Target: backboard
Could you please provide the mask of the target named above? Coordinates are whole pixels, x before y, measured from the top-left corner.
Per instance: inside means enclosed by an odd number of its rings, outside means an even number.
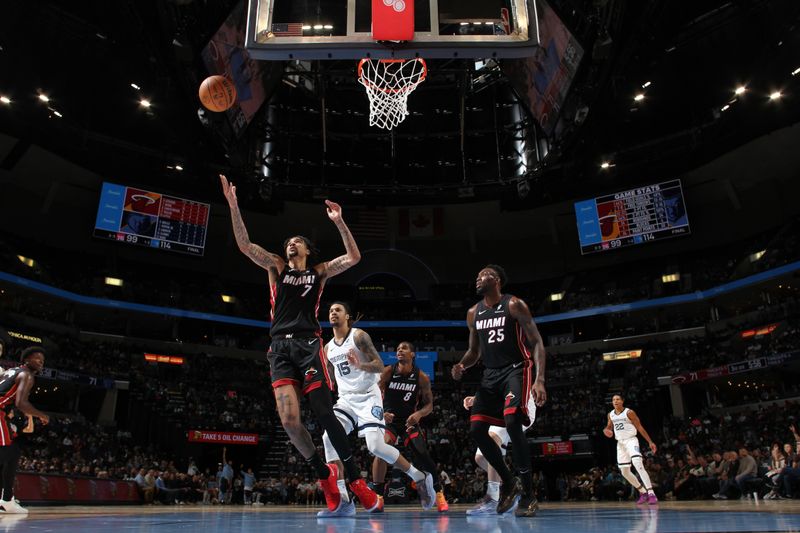
[[[246,44],[250,57],[258,60],[396,58],[491,58],[531,56],[539,41],[535,2],[531,0],[413,0],[414,26],[413,41],[376,43],[372,32],[373,0],[249,0]],[[388,0],[387,6],[399,0]]]

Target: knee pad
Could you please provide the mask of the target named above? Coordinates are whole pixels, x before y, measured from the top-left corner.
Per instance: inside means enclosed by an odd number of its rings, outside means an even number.
[[[397,462],[400,452],[395,448],[385,443],[383,436],[380,431],[369,431],[365,433],[365,438],[368,449],[370,453],[392,465]]]
[[[307,397],[309,402],[309,406],[318,418],[332,412],[333,405],[330,390],[326,387],[319,387],[308,393]]]

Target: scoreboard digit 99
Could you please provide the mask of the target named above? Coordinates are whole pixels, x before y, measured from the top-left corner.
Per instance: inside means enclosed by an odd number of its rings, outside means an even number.
[[[690,228],[680,180],[673,180],[641,187],[575,203],[575,208],[582,255],[626,247],[643,243],[690,234]]]
[[[103,186],[93,235],[98,238],[112,240],[138,246],[155,248],[199,256],[203,255],[204,251],[210,205],[141,189],[105,182]]]

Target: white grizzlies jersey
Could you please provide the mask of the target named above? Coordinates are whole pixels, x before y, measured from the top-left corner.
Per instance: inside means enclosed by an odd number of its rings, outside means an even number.
[[[362,352],[355,346],[354,337],[357,328],[352,328],[342,344],[338,346],[335,340],[331,340],[326,347],[327,358],[334,367],[334,374],[339,394],[358,393],[362,394],[368,392],[379,383],[380,373],[373,373],[352,367],[348,362],[347,355],[351,350],[355,351],[363,362]]]
[[[628,417],[629,408],[625,408],[621,413],[617,414],[615,410],[613,410],[608,414],[612,423],[616,440],[620,441],[627,439],[632,438],[637,436],[637,430]]]

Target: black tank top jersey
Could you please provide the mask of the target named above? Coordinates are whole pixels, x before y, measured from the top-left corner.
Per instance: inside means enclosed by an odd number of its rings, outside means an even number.
[[[419,369],[414,365],[410,373],[406,375],[401,374],[397,368],[397,363],[392,365],[392,373],[390,381],[387,383],[384,395],[384,411],[395,414],[395,420],[405,419],[409,416],[416,410],[419,387]]]
[[[271,336],[291,334],[298,336],[310,336],[321,335],[321,328],[317,317],[323,286],[320,276],[313,268],[302,271],[291,269],[287,266],[279,276],[276,282],[271,288],[271,299],[272,309],[271,316],[272,324],[270,332]]]
[[[1,373],[0,374],[0,410],[7,411],[9,407],[14,405],[14,401],[18,386],[17,381],[17,376],[22,372],[27,370],[27,368],[21,366],[14,368],[10,368]]]
[[[511,315],[508,305],[512,295],[504,294],[497,305],[493,307],[487,307],[482,299],[477,305],[474,325],[480,342],[481,354],[485,366],[489,368],[503,368],[530,359],[530,354],[524,343],[525,337],[523,330],[515,318]]]

